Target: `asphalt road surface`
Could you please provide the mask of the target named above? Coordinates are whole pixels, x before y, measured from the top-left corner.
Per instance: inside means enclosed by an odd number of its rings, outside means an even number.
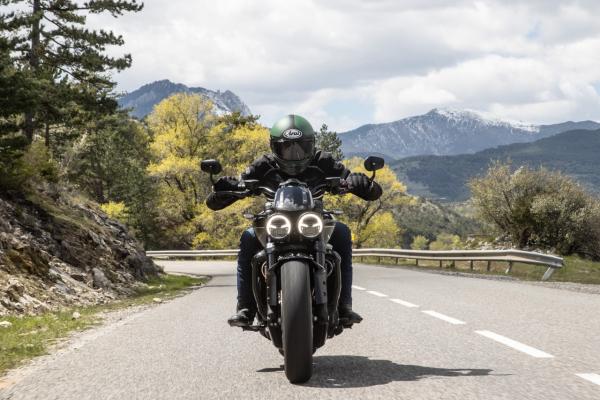
[[[212,275],[210,283],[188,295],[127,318],[114,326],[102,327],[72,351],[65,351],[31,371],[0,393],[2,399],[317,399],[592,399],[600,400],[600,296],[519,283],[442,275],[403,269],[355,265],[354,308],[364,316],[363,323],[331,340],[315,354],[313,379],[302,385],[289,385],[282,368],[282,358],[270,343],[258,334],[228,327],[225,320],[233,312],[235,301],[235,279],[233,262],[163,262],[167,270]]]

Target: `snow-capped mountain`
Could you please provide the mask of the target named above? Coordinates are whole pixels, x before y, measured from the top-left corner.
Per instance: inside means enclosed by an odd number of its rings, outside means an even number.
[[[365,125],[340,135],[345,156],[373,154],[382,154],[392,159],[396,159],[418,155],[450,155],[472,153],[488,148],[515,143],[530,142],[566,131],[578,129],[600,129],[600,124],[592,121],[573,122],[551,125],[534,125],[497,119],[478,112],[466,110],[441,109],[436,108],[423,115],[415,116],[388,123]]]
[[[188,87],[182,84],[177,84],[167,80],[163,80],[147,84],[138,89],[123,96],[119,100],[119,105],[123,108],[132,108],[131,115],[139,118],[143,118],[151,112],[154,106],[164,99],[176,93],[196,93],[208,98],[213,102],[215,110],[220,115],[237,111],[241,112],[242,115],[250,115],[251,113],[248,107],[239,97],[229,90],[223,92],[219,91],[214,91],[199,87],[194,88]]]

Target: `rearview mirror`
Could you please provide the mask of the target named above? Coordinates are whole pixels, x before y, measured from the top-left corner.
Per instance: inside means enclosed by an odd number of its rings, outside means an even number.
[[[385,164],[385,162],[383,158],[374,156],[369,156],[364,162],[364,166],[367,171],[375,171],[383,168]]]
[[[201,161],[201,170],[206,173],[213,175],[219,174],[222,170],[222,167],[219,161],[212,159],[207,159],[209,160],[205,160]]]

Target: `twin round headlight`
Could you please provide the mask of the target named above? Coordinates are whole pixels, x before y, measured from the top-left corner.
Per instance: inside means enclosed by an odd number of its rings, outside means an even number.
[[[304,236],[310,238],[314,238],[320,235],[323,229],[323,222],[320,216],[315,213],[306,213],[301,215],[298,221],[297,226],[298,231]],[[269,235],[276,239],[283,239],[291,233],[292,225],[290,219],[283,215],[279,214],[275,214],[268,219],[266,223],[266,228]]]

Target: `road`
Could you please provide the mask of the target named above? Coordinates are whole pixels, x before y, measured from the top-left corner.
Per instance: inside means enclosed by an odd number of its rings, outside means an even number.
[[[208,285],[187,295],[140,313],[112,327],[103,327],[74,350],[63,352],[27,374],[12,386],[0,392],[1,399],[332,399],[600,399],[600,296],[514,282],[451,276],[405,269],[355,265],[354,307],[366,318],[361,324],[330,341],[314,355],[314,377],[305,385],[290,385],[283,374],[281,357],[268,341],[257,334],[229,328],[225,319],[232,313],[235,302],[235,279],[233,262],[162,262],[168,271],[208,274],[214,277]]]

